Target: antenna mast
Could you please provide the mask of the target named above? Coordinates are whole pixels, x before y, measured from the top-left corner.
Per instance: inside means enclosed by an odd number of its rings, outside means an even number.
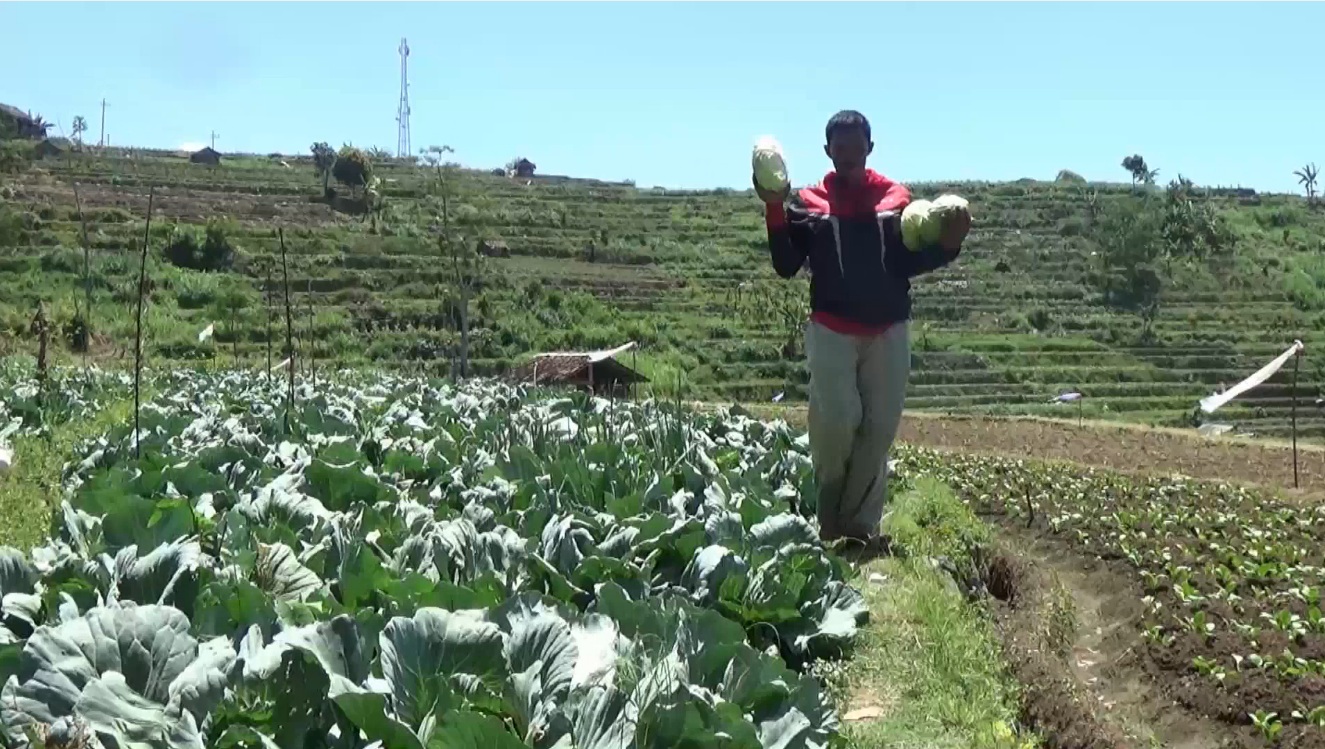
[[[402,37],[399,50],[401,65],[401,81],[400,98],[397,117],[398,127],[398,138],[397,157],[406,158],[411,152],[409,123],[410,109],[408,98],[408,81],[407,62],[409,51],[406,39]]]

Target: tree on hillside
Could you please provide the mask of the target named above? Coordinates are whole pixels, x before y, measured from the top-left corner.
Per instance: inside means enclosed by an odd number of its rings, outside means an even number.
[[[1153,323],[1159,312],[1163,287],[1162,272],[1162,213],[1154,196],[1146,193],[1116,201],[1100,208],[1090,227],[1090,236],[1097,248],[1100,267],[1099,284],[1106,305],[1134,312],[1142,319],[1142,340],[1149,339]]]
[[[1293,173],[1298,177],[1305,190],[1307,198],[1308,204],[1314,206],[1316,203],[1318,170],[1314,162]]]
[[[226,284],[215,298],[213,316],[225,320],[226,329],[232,345],[232,356],[236,364],[239,359],[238,349],[241,323],[247,315],[248,310],[257,306],[258,299],[250,285],[245,281],[235,279]]]
[[[80,115],[74,117],[71,128],[73,139],[80,145],[82,145],[82,135],[87,131],[88,127],[87,123],[84,117]]]
[[[1134,187],[1138,184],[1144,182],[1149,172],[1148,166],[1142,156],[1138,155],[1133,155],[1125,158],[1122,162],[1122,167],[1129,172]]]
[[[450,290],[449,299],[444,302],[449,309],[459,334],[459,341],[453,363],[453,375],[462,378],[468,376],[470,337],[470,304],[485,284],[489,271],[488,258],[479,250],[479,242],[471,242],[457,232],[451,220],[451,208],[458,186],[457,165],[447,160],[447,156],[455,152],[449,145],[434,146],[420,150],[422,162],[434,171],[436,179],[428,190],[434,199],[434,207],[438,209],[437,246],[449,278]]]
[[[339,182],[351,188],[361,188],[366,186],[372,178],[373,168],[371,160],[366,153],[362,150],[347,144],[337,154],[335,163],[332,169],[332,176]]]
[[[1173,276],[1176,266],[1197,264],[1230,257],[1234,244],[1234,236],[1206,194],[1180,175],[1162,194],[1146,191],[1095,205],[1088,213],[1088,237],[1096,247],[1100,266],[1097,279],[1106,304],[1138,313],[1142,322],[1142,340],[1150,339],[1154,322],[1160,311],[1164,288]]]
[[[328,190],[333,166],[336,161],[336,152],[325,142],[316,142],[311,147],[315,170],[322,182],[324,196]]]
[[[1232,249],[1234,238],[1206,193],[1197,189],[1193,183],[1179,174],[1177,179],[1170,182],[1166,189],[1163,207],[1164,212],[1162,224],[1166,269],[1171,269],[1173,262],[1204,262],[1224,255]]]
[[[1086,184],[1085,178],[1078,174],[1070,170],[1064,169],[1057,174],[1055,181],[1062,184]]]

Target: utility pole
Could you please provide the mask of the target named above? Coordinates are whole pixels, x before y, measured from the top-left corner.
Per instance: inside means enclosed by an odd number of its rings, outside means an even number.
[[[99,147],[104,148],[106,144],[105,131],[105,112],[107,104],[104,96],[101,102],[101,117],[100,126]]]
[[[211,146],[212,150],[215,150],[215,142],[218,136],[213,129],[210,135],[211,142]]]

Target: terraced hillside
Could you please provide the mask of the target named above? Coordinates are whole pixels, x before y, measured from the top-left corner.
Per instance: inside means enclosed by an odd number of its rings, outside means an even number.
[[[112,153],[48,158],[4,188],[6,215],[0,222],[0,314],[7,348],[34,351],[30,322],[36,301],[44,298],[57,329],[69,338],[76,305],[85,293],[75,182],[89,230],[95,356],[122,356],[132,348],[132,301],[149,187],[154,187],[150,306],[144,316],[151,354],[159,359],[242,358],[258,363],[266,354],[268,320],[260,296],[268,272],[275,271],[275,335],[284,333],[278,228],[285,232],[296,345],[315,362],[377,362],[387,366],[445,368],[458,336],[446,289],[451,277],[434,237],[440,205],[433,172],[407,164],[380,164],[386,208],[378,219],[359,220],[310,199],[321,189],[307,159],[229,158],[215,169],[165,155]],[[1199,398],[1248,374],[1300,337],[1307,345],[1298,418],[1304,434],[1325,435],[1325,418],[1313,404],[1322,373],[1313,354],[1325,312],[1325,216],[1294,197],[1225,192],[1215,198],[1238,237],[1237,254],[1229,267],[1186,271],[1165,291],[1150,341],[1142,345],[1138,316],[1106,307],[1093,281],[1095,258],[1083,234],[1086,192],[1075,185],[1029,182],[913,185],[919,196],[955,191],[970,198],[977,222],[966,251],[956,266],[917,282],[912,409],[1057,414],[1047,400],[1067,388],[1086,393],[1085,415],[1186,425]],[[748,193],[639,190],[629,185],[554,178],[511,179],[465,170],[454,181],[449,215],[468,239],[496,245],[472,312],[474,368],[499,372],[533,351],[608,347],[631,339],[640,343],[638,364],[660,389],[684,388],[694,397],[765,402],[779,393],[801,399],[806,378],[797,340],[806,285],[778,281],[768,266],[760,208]],[[1217,416],[1260,434],[1285,434],[1292,404],[1286,373]],[[238,252],[231,272],[205,273],[167,263],[162,249],[192,231],[201,247],[208,222],[213,243]],[[1096,185],[1105,201],[1127,193],[1127,187]],[[200,343],[197,333],[215,321],[215,336]]]

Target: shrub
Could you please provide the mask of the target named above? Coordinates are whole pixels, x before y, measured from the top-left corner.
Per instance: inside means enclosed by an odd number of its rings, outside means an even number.
[[[24,171],[32,164],[32,150],[29,142],[20,140],[0,140],[0,174],[16,174]]]
[[[372,175],[372,164],[367,154],[360,149],[346,145],[339,152],[332,170],[332,176],[339,182],[350,187],[362,187],[368,183]]]
[[[178,267],[202,271],[225,271],[232,268],[236,259],[237,251],[230,241],[222,225],[214,221],[209,223],[202,237],[195,231],[185,228],[176,227],[164,252],[167,261]]]

